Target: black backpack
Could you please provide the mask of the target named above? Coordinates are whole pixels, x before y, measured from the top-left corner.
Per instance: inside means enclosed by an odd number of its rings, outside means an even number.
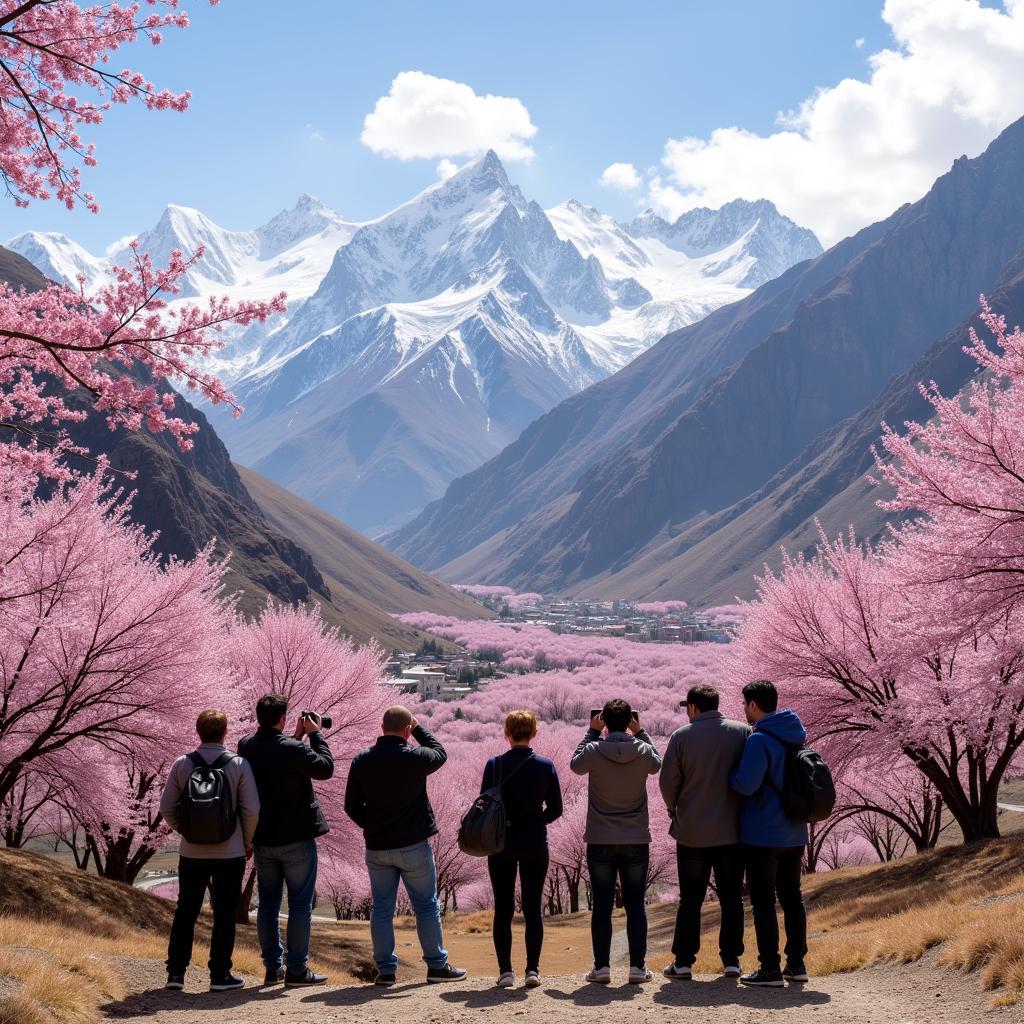
[[[780,790],[767,778],[769,786],[778,793],[783,809],[788,817],[798,822],[813,823],[824,821],[832,814],[837,798],[834,782],[830,771],[824,759],[815,751],[803,745],[784,744],[784,787]]]
[[[224,751],[214,762],[208,764],[197,750],[187,755],[194,767],[181,796],[179,815],[179,832],[187,841],[197,844],[215,844],[227,841],[234,834],[238,816],[230,782],[224,770],[233,758],[233,754]]]
[[[496,760],[496,783],[476,798],[461,820],[458,835],[458,844],[461,851],[470,856],[485,857],[502,852],[506,845],[507,819],[502,790],[502,762],[499,756]],[[533,753],[510,773],[508,779],[533,758]]]

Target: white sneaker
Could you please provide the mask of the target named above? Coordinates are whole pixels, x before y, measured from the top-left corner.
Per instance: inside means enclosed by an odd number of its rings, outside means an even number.
[[[506,989],[515,987],[515,976],[514,972],[508,971],[501,974],[497,980],[496,985],[497,987]]]
[[[731,964],[723,966],[723,977],[730,979],[736,979],[740,977],[742,972],[740,966],[737,964]]]
[[[632,984],[639,984],[653,980],[653,973],[645,966],[641,967],[631,966],[629,973],[628,981]]]
[[[692,980],[692,968],[689,966],[679,966],[673,961],[662,970],[665,977],[685,980]]]
[[[526,972],[525,981],[526,988],[535,988],[540,986],[542,982],[540,975],[537,971],[530,970]]]
[[[600,968],[594,967],[585,975],[585,980],[589,982],[601,984],[609,984],[611,979],[609,966]]]

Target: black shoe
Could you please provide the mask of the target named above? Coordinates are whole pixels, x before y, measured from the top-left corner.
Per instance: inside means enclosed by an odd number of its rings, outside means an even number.
[[[284,967],[279,967],[274,969],[267,969],[265,974],[263,986],[273,986],[284,982],[286,973]]]
[[[244,988],[245,984],[244,979],[228,973],[227,975],[215,978],[211,977],[210,988],[210,992],[226,991]]]
[[[454,967],[447,963],[443,968],[428,968],[427,977],[427,983],[439,983],[460,981],[465,979],[467,974],[466,970]]]
[[[285,972],[284,981],[285,987],[305,987],[318,985],[326,983],[327,979],[326,975],[318,974],[307,968],[305,972],[298,975],[294,975],[289,972]]]
[[[783,978],[790,983],[805,983],[809,981],[807,969],[803,962],[788,963],[783,971]]]
[[[396,982],[396,974],[394,973],[382,972],[378,971],[374,983],[376,986],[387,987],[393,986]]]
[[[184,974],[178,974],[168,973],[165,989],[172,990],[182,990],[184,987]]]
[[[742,984],[753,987],[784,987],[785,984],[782,973],[779,969],[771,970],[760,969],[739,978]]]

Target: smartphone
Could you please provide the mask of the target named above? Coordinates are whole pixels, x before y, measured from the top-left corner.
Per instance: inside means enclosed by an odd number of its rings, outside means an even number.
[[[598,708],[596,709],[591,709],[590,714],[591,719],[602,716],[603,708]]]
[[[639,714],[637,710],[632,710],[631,717],[633,721],[639,723]]]

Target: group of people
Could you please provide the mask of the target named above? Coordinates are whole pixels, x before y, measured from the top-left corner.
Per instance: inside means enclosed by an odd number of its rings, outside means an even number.
[[[787,750],[802,745],[807,735],[796,713],[780,709],[774,684],[760,679],[743,688],[746,723],[728,720],[719,710],[719,693],[707,683],[691,687],[684,702],[688,721],[671,735],[663,758],[626,700],[612,699],[595,713],[568,767],[588,779],[586,856],[590,882],[593,962],[586,981],[604,985],[611,981],[612,920],[617,890],[625,910],[630,983],[648,982],[646,909],[651,843],[647,779],[657,773],[677,850],[680,895],[672,953],[665,977],[690,980],[701,941],[701,911],[712,876],[721,912],[719,947],[723,975],[755,988],[806,982],[806,917],[800,883],[807,826],[787,816],[782,798]],[[327,980],[307,967],[310,926],[316,879],[316,838],[328,831],[311,783],[331,776],[334,764],[317,715],[302,714],[291,736],[286,735],[287,700],[270,693],[257,703],[258,731],[240,742],[237,757],[224,749],[227,720],[221,711],[204,711],[196,724],[201,746],[172,765],[160,808],[171,827],[181,832],[178,902],[168,952],[168,988],[182,988],[204,890],[210,888],[213,919],[210,961],[211,991],[242,987],[244,981],[230,973],[235,920],[246,860],[254,856],[259,894],[257,928],[268,985],[311,986]],[[351,761],[344,810],[363,832],[372,900],[370,927],[377,986],[395,985],[399,965],[393,922],[400,884],[405,885],[430,983],[460,981],[467,972],[451,964],[445,949],[431,838],[439,831],[427,791],[427,779],[447,762],[443,745],[403,706],[386,710],[379,738]],[[499,787],[507,820],[503,850],[486,858],[494,896],[493,937],[501,989],[515,986],[512,932],[517,877],[525,929],[525,986],[538,987],[544,930],[542,904],[549,863],[547,827],[563,813],[557,766],[531,748],[539,723],[531,710],[509,712],[503,727],[509,750],[486,761],[480,793]],[[187,828],[219,798],[237,809],[232,833],[219,843],[189,841]],[[744,877],[753,914],[760,967],[744,975]],[[278,921],[284,888],[289,893],[286,949],[282,946]],[[782,962],[776,898],[783,908],[786,943]]]

